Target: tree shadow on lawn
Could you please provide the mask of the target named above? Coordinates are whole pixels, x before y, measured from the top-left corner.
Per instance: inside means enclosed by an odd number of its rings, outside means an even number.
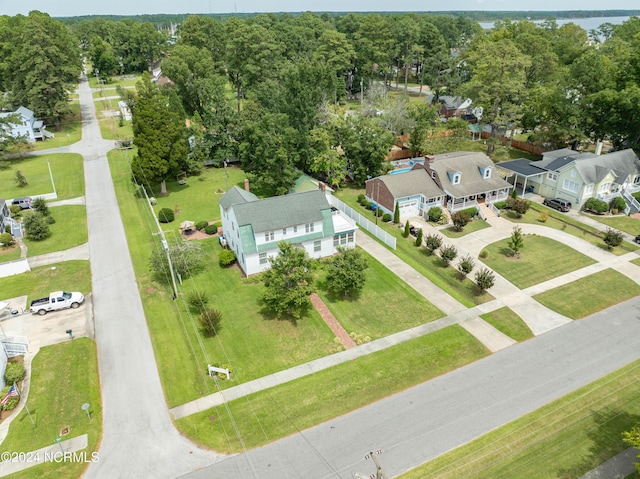
[[[308,318],[308,313],[312,306],[310,304],[305,308],[302,311],[299,317],[287,313],[281,314],[277,313],[270,309],[264,304],[262,304],[259,313],[264,321],[285,321],[290,323],[296,328],[298,321],[303,320]]]
[[[340,294],[336,294],[335,292],[329,291],[328,286],[326,279],[316,279],[315,283],[319,291],[320,289],[330,303],[335,303],[343,301],[351,303],[352,302],[356,302],[360,299],[361,295],[361,290],[349,293],[348,295]]]
[[[584,455],[573,467],[559,469],[557,475],[558,479],[567,479],[579,477],[608,460],[613,456],[623,451],[628,447],[622,439],[622,433],[640,422],[640,416],[627,413],[616,408],[595,412],[584,420],[583,430],[587,429],[586,435],[591,442],[588,455]]]

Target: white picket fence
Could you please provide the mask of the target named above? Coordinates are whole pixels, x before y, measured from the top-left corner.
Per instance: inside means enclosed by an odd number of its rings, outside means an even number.
[[[396,238],[375,224],[334,196],[329,194],[327,197],[331,205],[337,208],[352,219],[361,227],[365,229],[393,249],[396,250]]]

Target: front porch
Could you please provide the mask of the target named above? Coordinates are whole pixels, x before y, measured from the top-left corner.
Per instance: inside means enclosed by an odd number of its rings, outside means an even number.
[[[509,196],[509,190],[505,188],[504,189],[486,192],[476,195],[459,198],[447,198],[447,209],[452,213],[470,208],[477,208],[479,204],[485,204],[489,205],[495,202],[502,201],[506,201]]]

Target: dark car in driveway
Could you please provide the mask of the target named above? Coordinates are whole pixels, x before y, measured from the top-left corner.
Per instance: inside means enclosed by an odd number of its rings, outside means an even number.
[[[571,203],[565,199],[555,198],[551,199],[547,198],[543,200],[543,205],[550,207],[563,212],[568,212],[571,208]]]

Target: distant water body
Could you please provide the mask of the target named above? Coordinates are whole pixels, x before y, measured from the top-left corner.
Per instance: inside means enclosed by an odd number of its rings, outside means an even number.
[[[621,17],[604,17],[582,18],[566,19],[556,20],[556,23],[560,26],[569,23],[573,23],[581,27],[588,32],[593,29],[598,29],[602,23],[610,23],[615,25],[622,24],[630,18],[629,16],[623,16]],[[479,22],[483,29],[488,29],[493,28],[495,22]],[[533,23],[541,23],[544,21],[537,20]]]

